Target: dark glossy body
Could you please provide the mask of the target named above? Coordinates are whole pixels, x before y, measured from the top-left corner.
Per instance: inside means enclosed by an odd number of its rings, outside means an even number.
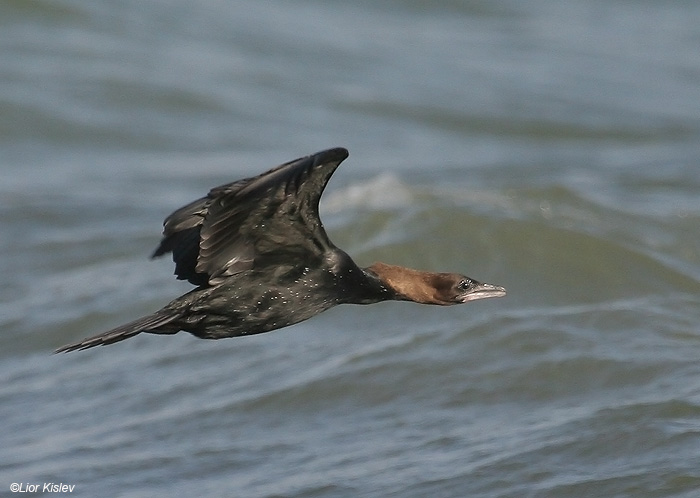
[[[383,285],[377,277],[358,267],[344,251],[336,249],[319,264],[296,265],[287,263],[279,266],[247,270],[213,287],[200,287],[173,301],[164,308],[180,316],[172,322],[173,331],[185,330],[199,337],[212,339],[261,333],[298,323],[339,304],[368,304],[394,298],[394,293]]]

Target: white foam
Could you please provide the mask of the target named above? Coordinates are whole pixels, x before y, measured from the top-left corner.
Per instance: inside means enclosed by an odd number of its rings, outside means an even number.
[[[323,208],[326,212],[339,212],[350,207],[364,207],[372,209],[393,209],[409,205],[414,199],[414,195],[409,186],[402,182],[394,173],[384,173],[366,182],[356,183],[339,190],[330,191],[322,198]]]

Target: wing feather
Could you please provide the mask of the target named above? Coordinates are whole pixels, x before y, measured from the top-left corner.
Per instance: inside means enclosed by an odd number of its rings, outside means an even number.
[[[163,238],[153,257],[172,252],[178,278],[187,280],[196,285],[216,285],[226,278],[248,269],[277,261],[320,258],[324,250],[334,247],[328,238],[319,217],[318,206],[321,195],[333,172],[348,155],[347,149],[335,148],[286,163],[255,177],[244,179],[212,189],[207,196],[197,200],[173,212],[164,222]]]

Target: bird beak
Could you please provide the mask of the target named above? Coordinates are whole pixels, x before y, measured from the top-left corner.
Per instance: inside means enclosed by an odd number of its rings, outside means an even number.
[[[498,297],[502,297],[506,295],[506,290],[504,287],[486,283],[478,283],[462,295],[460,299],[462,303],[482,299]]]

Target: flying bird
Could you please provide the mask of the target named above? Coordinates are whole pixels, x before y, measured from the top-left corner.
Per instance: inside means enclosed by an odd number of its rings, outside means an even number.
[[[142,333],[169,334],[186,331],[200,338],[215,339],[263,333],[301,322],[339,304],[369,304],[390,300],[400,300],[432,305],[454,305],[481,299],[505,296],[504,287],[479,282],[461,274],[427,272],[379,262],[365,268],[359,267],[349,255],[331,242],[319,218],[319,200],[331,176],[348,154],[346,149],[334,148],[288,162],[257,176],[240,180],[214,188],[205,196],[175,211],[165,219],[162,240],[151,257],[172,253],[177,278],[191,282],[196,288],[172,301],[154,313],[95,336],[58,348],[56,352],[67,352],[115,343]]]

